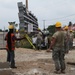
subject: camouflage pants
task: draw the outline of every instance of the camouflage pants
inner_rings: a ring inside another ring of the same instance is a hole
[[[58,70],[56,71],[61,70],[65,70],[66,66],[65,67],[65,62],[64,55],[65,57],[64,47],[62,48],[57,48],[53,49],[52,55],[55,65],[55,70]]]
[[[36,43],[36,47],[38,50],[41,49],[42,40],[41,39],[37,39]]]
[[[73,41],[71,40],[69,40],[69,49],[71,50],[73,47]]]
[[[68,42],[64,42],[64,45],[65,53],[68,53],[69,51],[69,40]]]

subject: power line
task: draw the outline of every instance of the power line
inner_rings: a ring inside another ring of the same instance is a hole
[[[46,18],[45,21],[51,21],[59,19],[67,18],[70,17],[75,16],[75,14],[70,14],[72,15],[68,15],[63,17],[51,19],[48,20]],[[41,20],[39,21],[44,21],[42,20]],[[63,21],[64,21],[64,20],[63,19]]]
[[[72,14],[70,15],[58,18],[55,18],[50,20],[46,20],[46,21],[50,21],[54,20],[61,19],[69,17],[74,16],[75,14]]]

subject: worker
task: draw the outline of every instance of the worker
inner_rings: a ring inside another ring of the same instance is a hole
[[[64,31],[65,35],[65,39],[64,44],[65,53],[68,53],[69,51],[69,40],[70,34],[68,28],[68,26],[65,26]]]
[[[20,38],[18,39],[16,38],[14,32],[13,34],[14,30],[14,26],[13,25],[9,25],[9,32],[6,34],[5,39],[7,43],[6,47],[7,53],[7,62],[11,63],[10,64],[10,67],[13,68],[17,68],[15,65],[15,59],[14,61],[15,55],[15,51],[14,53],[15,49],[15,40],[20,40],[24,38]]]
[[[47,51],[48,53],[51,49],[52,51],[52,55],[55,65],[55,69],[54,73],[58,74],[63,73],[65,73],[65,67],[66,69],[64,57],[65,56],[64,45],[64,39],[65,35],[64,37],[64,31],[62,31],[61,26],[62,26],[60,22],[56,22],[55,26],[56,30],[56,31],[53,35],[51,40],[51,44],[48,50]]]
[[[48,48],[48,34],[47,33],[44,40],[45,42],[45,46],[47,50]]]
[[[70,30],[70,36],[69,41],[69,45],[70,51],[73,47],[73,41],[74,37],[73,30]]]
[[[39,50],[43,49],[42,48],[41,44],[42,46],[42,39],[43,41],[42,34],[41,32],[38,32],[36,42],[36,48]]]
[[[36,45],[37,35],[36,34],[32,36],[32,42],[35,47],[36,47]]]
[[[15,36],[18,38],[20,38],[20,35],[19,30],[16,30]],[[20,41],[18,39],[16,42],[16,47],[19,48],[20,46]]]

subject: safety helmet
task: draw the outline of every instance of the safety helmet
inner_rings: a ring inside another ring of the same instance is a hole
[[[15,31],[18,32],[18,30]]]
[[[40,30],[40,28],[37,29]]]
[[[42,33],[40,32],[37,34],[42,35]]]
[[[70,32],[73,32],[73,30],[70,30]]]
[[[68,30],[68,26],[64,26],[66,27],[63,29]]]
[[[10,29],[14,29],[14,26],[13,25],[9,25],[8,29],[9,28]]]
[[[60,22],[56,22],[55,27],[61,27],[61,23]]]

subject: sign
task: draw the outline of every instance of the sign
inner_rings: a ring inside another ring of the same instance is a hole
[[[28,24],[28,30],[29,34],[31,32],[33,32],[33,24]]]

